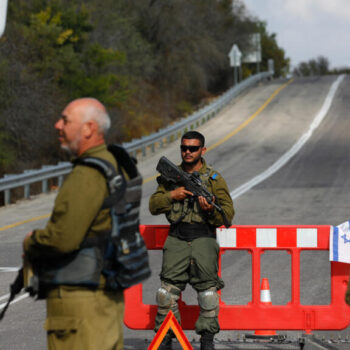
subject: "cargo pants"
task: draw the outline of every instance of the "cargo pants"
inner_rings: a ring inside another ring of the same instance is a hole
[[[188,283],[198,292],[214,287],[218,290],[224,287],[224,282],[218,275],[218,266],[219,246],[215,238],[203,237],[195,239],[190,242],[185,241],[169,235],[163,247],[163,259],[160,277],[162,281],[173,285],[183,291]],[[196,333],[201,334],[206,331],[214,334],[218,333],[220,329],[218,319],[218,317],[204,317],[200,315],[196,322],[195,327]],[[159,329],[166,315],[157,313],[155,324],[155,332]],[[180,323],[180,314],[175,312],[175,316]]]
[[[61,286],[49,292],[46,300],[47,306],[47,317],[44,328],[47,330],[47,345],[49,350],[116,350],[123,350],[123,332],[122,325],[124,313],[123,291],[113,292],[108,292],[102,289],[99,289],[95,291],[87,289],[78,289],[75,287]]]

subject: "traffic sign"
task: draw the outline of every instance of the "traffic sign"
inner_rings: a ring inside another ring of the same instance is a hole
[[[171,328],[182,347],[183,350],[194,350],[187,338],[178,322],[175,317],[171,310],[167,315],[153,340],[147,350],[157,350],[165,336],[169,330]]]
[[[235,44],[234,44],[231,49],[228,55],[230,59],[230,66],[234,67],[238,67],[241,66],[241,60],[242,54],[237,45]]]

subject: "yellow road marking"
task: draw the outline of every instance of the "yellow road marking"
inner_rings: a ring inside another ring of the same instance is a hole
[[[257,111],[245,121],[219,141],[213,145],[207,148],[207,152],[214,149],[228,140],[242,130],[254,120],[271,102],[283,89],[293,82],[293,79],[290,79],[288,82],[276,89],[273,93]],[[0,227],[0,232],[23,224],[48,218],[51,214],[44,214],[46,215],[36,217],[16,223],[2,227]],[[159,175],[155,175],[148,178],[143,181],[144,184],[149,182],[155,179]]]
[[[143,179],[143,184],[144,184],[156,179],[158,175],[158,174],[155,175],[150,177],[144,180]]]
[[[213,145],[207,148],[207,151],[211,151],[231,138],[243,129],[255,119],[271,102],[283,89],[293,82],[293,79],[290,79],[288,82],[281,86],[273,92],[273,93],[257,111],[245,121],[219,141]]]
[[[0,227],[0,231],[3,231],[7,229],[13,228],[19,226],[23,224],[48,218],[50,215],[51,214],[46,214],[41,216],[40,216],[25,220],[12,224],[2,227]]]

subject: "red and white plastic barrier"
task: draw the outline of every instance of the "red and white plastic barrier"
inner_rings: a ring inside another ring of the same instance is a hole
[[[303,330],[307,332],[314,330],[337,330],[346,328],[350,323],[350,309],[344,300],[345,293],[349,276],[349,265],[337,262],[331,262],[331,301],[329,305],[301,305],[300,300],[300,252],[307,250],[329,250],[329,242],[330,226],[233,226],[227,229],[223,228],[217,229],[217,238],[220,248],[219,268],[221,272],[221,254],[228,250],[248,250],[252,256],[252,300],[246,305],[226,305],[221,299],[219,318],[221,329],[226,330]],[[273,305],[261,302],[260,297],[260,260],[262,254],[268,250],[284,250],[289,252],[291,256],[292,281],[291,286],[291,301],[286,305]],[[144,304],[142,300],[142,285],[137,285],[125,291],[125,325],[133,329],[153,329],[157,305]],[[169,227],[168,225],[141,225],[140,229],[149,250],[161,250],[166,239]],[[179,305],[183,329],[194,329],[194,325],[199,313],[198,305],[187,305],[180,300]]]

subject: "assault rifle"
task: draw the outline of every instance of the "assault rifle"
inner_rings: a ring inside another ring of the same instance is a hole
[[[165,157],[163,155],[159,161],[156,169],[166,180],[174,183],[183,185],[187,190],[193,193],[194,197],[198,197],[201,196],[205,198],[208,203],[213,205],[218,212],[222,215],[224,222],[225,227],[229,227],[230,225],[223,210],[220,205],[213,201],[213,194],[212,194],[204,188],[198,172],[187,173],[182,170]]]
[[[24,286],[23,273],[23,268],[21,268],[18,272],[18,273],[15,280],[10,286],[10,295],[8,300],[6,304],[2,310],[0,314],[0,321],[2,320],[4,316],[6,311],[10,304],[18,293],[22,290]]]
[[[3,308],[0,313],[0,322],[3,318],[11,302],[14,300],[15,296],[21,292],[23,288],[28,292],[30,296],[34,296],[38,287],[35,284],[36,280],[30,265],[25,259],[23,266],[19,269],[16,277],[14,281],[10,286],[10,295],[8,300],[6,304]]]

